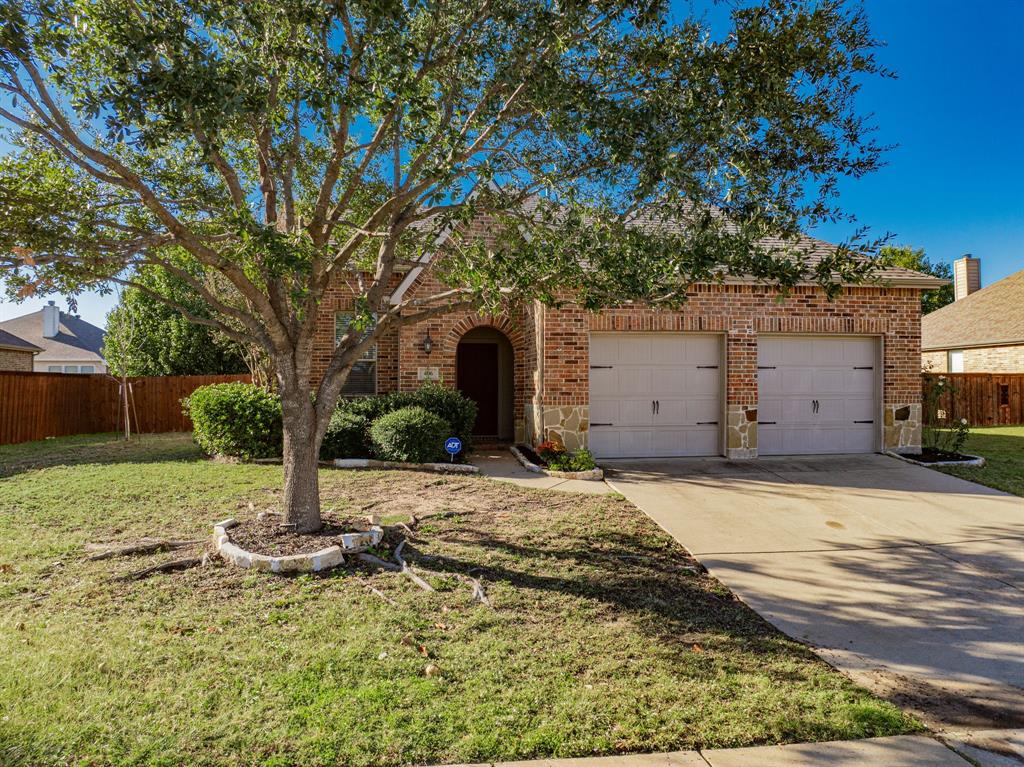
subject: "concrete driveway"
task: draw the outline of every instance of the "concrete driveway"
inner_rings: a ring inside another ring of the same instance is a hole
[[[789,635],[811,644],[823,657],[872,690],[918,713],[930,724],[946,731],[982,727],[1024,727],[1024,500],[882,455],[763,458],[750,462],[728,462],[723,459],[685,459],[611,462],[610,484],[667,530],[716,576],[769,621]]]

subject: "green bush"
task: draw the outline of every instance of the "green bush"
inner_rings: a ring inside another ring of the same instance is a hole
[[[320,459],[329,460],[337,458],[365,458],[371,456],[371,444],[369,434],[371,422],[366,416],[356,413],[337,410],[332,414],[320,451]]]
[[[350,399],[341,401],[338,406],[338,410],[347,413],[362,416],[372,422],[386,414],[403,408],[420,407],[442,418],[449,424],[450,430],[446,437],[456,436],[461,440],[464,452],[469,452],[471,448],[472,429],[475,423],[477,411],[476,403],[460,392],[435,383],[428,383],[415,392],[402,392]]]
[[[399,409],[383,415],[373,422],[370,428],[370,437],[377,457],[384,460],[424,463],[443,460],[445,456],[444,443],[448,436],[451,428],[447,421],[421,407],[414,406]]]
[[[596,468],[596,462],[589,450],[583,448],[572,453],[564,452],[549,454],[549,457],[545,458],[548,464],[548,468],[553,470],[567,472],[577,472],[588,471]]]
[[[402,406],[418,406],[441,417],[449,424],[450,432],[447,436],[455,436],[462,442],[464,452],[471,451],[472,433],[477,414],[477,405],[473,400],[456,390],[447,388],[437,383],[427,383],[418,390],[404,395],[408,400]]]
[[[207,454],[237,457],[247,460],[280,456],[282,452],[282,418],[280,401],[278,397],[255,385],[237,382],[211,385],[198,388],[188,397],[182,400],[184,410],[193,423],[193,435],[196,442]]]

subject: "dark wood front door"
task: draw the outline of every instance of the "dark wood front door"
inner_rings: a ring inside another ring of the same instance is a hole
[[[472,433],[479,436],[496,436],[498,431],[499,374],[498,367],[498,345],[493,343],[479,343],[463,342],[457,346],[457,388],[464,394],[476,402],[478,410],[475,424]]]

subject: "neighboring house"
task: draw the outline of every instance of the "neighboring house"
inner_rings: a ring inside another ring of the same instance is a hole
[[[8,371],[31,372],[33,368],[33,357],[43,350],[11,333],[0,329],[0,371]]]
[[[1024,373],[1024,269],[984,288],[980,288],[980,263],[978,259],[967,257],[955,262],[954,276],[956,301],[922,318],[922,368],[932,372],[999,373]]]
[[[103,330],[74,315],[62,312],[52,301],[39,311],[9,320],[0,323],[0,331],[5,331],[33,345],[39,349],[35,356],[32,367],[35,372],[71,373],[104,373],[108,369],[101,353],[105,334]]]
[[[875,452],[884,449],[917,453],[921,451],[920,292],[947,284],[943,280],[901,268],[885,268],[879,284],[848,287],[832,302],[817,285],[800,285],[783,301],[775,288],[746,279],[692,286],[687,304],[677,312],[628,305],[591,314],[574,304],[553,308],[531,302],[505,317],[491,318],[468,312],[453,313],[394,331],[368,353],[346,385],[346,395],[415,389],[426,380],[440,380],[467,393],[478,403],[477,437],[536,442],[548,438],[560,439],[569,450],[587,445],[599,458],[720,455],[748,459],[759,455]],[[323,301],[315,343],[314,378],[322,375],[351,314],[352,296],[340,279]],[[394,281],[392,303],[443,289],[431,272],[430,257]],[[834,246],[806,238],[812,259],[831,252]],[[486,227],[476,221],[469,236],[486,236]]]

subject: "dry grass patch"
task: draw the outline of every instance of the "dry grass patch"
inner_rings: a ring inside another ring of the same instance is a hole
[[[387,765],[518,759],[890,735],[916,729],[913,720],[850,683],[799,644],[780,635],[700,569],[688,554],[624,499],[533,491],[481,479],[406,472],[322,472],[324,506],[340,515],[377,514],[386,522],[442,512],[445,516],[422,522],[403,552],[437,590],[425,593],[404,576],[353,565],[319,576],[288,578],[215,565],[131,583],[109,582],[111,571],[135,569],[170,555],[90,562],[84,545],[154,535],[184,539],[207,535],[211,521],[228,516],[246,518],[277,503],[280,467],[220,464],[202,460],[185,435],[160,435],[127,446],[106,438],[0,449],[0,622],[5,651],[0,659],[0,763],[7,765]],[[474,602],[462,574],[482,581],[493,608]]]

